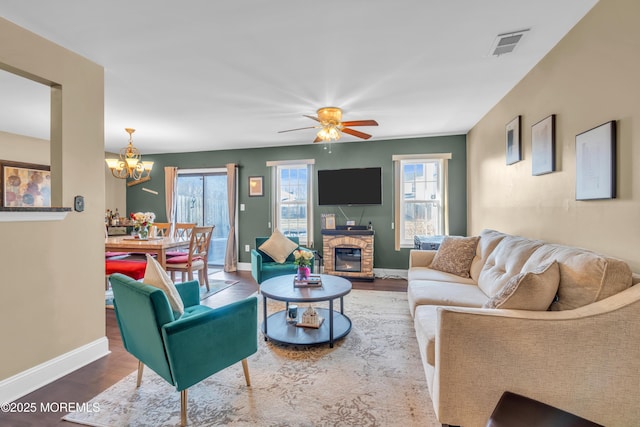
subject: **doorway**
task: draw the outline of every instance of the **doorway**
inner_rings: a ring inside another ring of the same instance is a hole
[[[195,171],[178,171],[176,222],[181,223],[195,223],[199,226],[215,226],[210,244],[208,261],[210,266],[219,267],[224,265],[227,241],[230,229],[229,225],[228,206],[227,176],[226,169],[208,169]]]

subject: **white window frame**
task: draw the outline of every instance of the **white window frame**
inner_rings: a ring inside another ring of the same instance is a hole
[[[271,167],[271,181],[272,185],[271,192],[271,199],[272,231],[279,227],[280,222],[281,202],[281,190],[280,175],[279,171],[284,167],[291,168],[307,168],[307,188],[306,211],[307,215],[306,228],[307,233],[305,237],[300,237],[299,240],[300,245],[312,248],[314,247],[313,208],[313,175],[315,159],[301,159],[299,160],[273,161],[266,162],[266,166]]]
[[[439,221],[443,229],[436,232],[446,235],[449,233],[448,206],[448,160],[452,158],[451,153],[432,153],[429,154],[392,155],[394,167],[394,214],[395,242],[395,249],[399,250],[402,248],[414,248],[414,243],[413,236],[406,238],[402,235],[405,228],[404,218],[405,204],[403,186],[404,182],[403,169],[404,165],[413,163],[416,164],[436,161],[439,163],[440,179],[438,192],[442,195],[439,200],[441,204],[440,215]]]

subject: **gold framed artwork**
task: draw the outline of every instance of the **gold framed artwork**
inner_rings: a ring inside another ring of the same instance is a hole
[[[0,190],[1,194],[0,201],[2,207],[51,207],[51,179],[50,166],[28,163],[0,160]]]
[[[249,197],[259,197],[264,196],[263,176],[249,176]]]

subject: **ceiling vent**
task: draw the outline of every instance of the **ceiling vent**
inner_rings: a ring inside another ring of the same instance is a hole
[[[507,33],[499,34],[494,41],[491,47],[490,52],[490,56],[498,56],[509,53],[513,52],[522,39],[529,30],[529,29],[521,30]]]

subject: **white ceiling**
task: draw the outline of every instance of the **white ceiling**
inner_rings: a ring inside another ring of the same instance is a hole
[[[356,128],[373,135],[374,140],[467,133],[588,11],[598,0],[362,0],[340,1],[278,0],[190,1],[146,0],[0,0],[0,13],[2,17],[86,57],[105,67],[105,150],[118,151],[129,140],[124,127],[135,127],[134,143],[144,154],[308,144],[316,137],[313,129],[281,134],[277,131],[315,125],[313,121],[302,116],[325,106],[338,106],[344,110],[343,120],[376,119],[381,126]],[[24,85],[6,77],[0,78],[0,130],[48,139],[48,92],[36,84]],[[497,34],[530,28],[515,52],[495,58],[488,54]],[[341,141],[359,140],[346,134]]]

